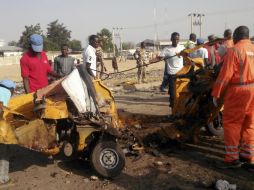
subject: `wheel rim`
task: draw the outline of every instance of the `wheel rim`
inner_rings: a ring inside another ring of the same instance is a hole
[[[215,118],[213,122],[211,122],[211,124],[215,130],[222,130],[223,129],[222,120],[222,115],[220,112],[216,118]]]
[[[112,169],[116,167],[117,166],[119,161],[119,157],[117,153],[114,149],[106,148],[105,149],[104,148],[100,154],[100,162],[103,167],[108,169]]]

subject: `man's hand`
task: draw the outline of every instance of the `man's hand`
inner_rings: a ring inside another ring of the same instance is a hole
[[[218,107],[217,98],[213,97],[213,103],[215,107]]]

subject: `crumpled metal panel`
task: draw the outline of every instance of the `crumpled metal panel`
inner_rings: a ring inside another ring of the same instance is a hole
[[[0,143],[5,144],[18,144],[18,141],[15,134],[14,129],[11,125],[4,120],[1,120],[0,123]]]
[[[105,114],[106,116],[110,116],[111,118],[111,122],[114,128],[122,128],[123,126],[121,122],[118,117],[118,114],[114,98],[112,93],[107,87],[102,84],[100,80],[94,80],[93,82],[96,92],[98,100],[98,104],[99,110],[100,112]]]
[[[9,123],[15,127],[18,127],[24,124],[24,122],[19,120],[14,119],[14,112],[16,112],[20,115],[30,120],[32,120],[36,118],[36,116],[33,111],[34,106],[33,99],[33,93],[28,94],[20,95],[11,98],[8,104],[8,110],[5,110],[4,113],[4,119]]]
[[[68,114],[69,115],[67,106],[66,101],[55,101],[52,99],[46,99],[45,102],[46,102],[45,107],[44,114],[43,112],[42,118],[51,119],[59,119],[68,118]]]
[[[47,149],[54,148],[56,145],[56,137],[55,126],[46,126],[43,120],[37,119],[38,120],[30,121],[29,123],[22,126],[16,129],[15,132],[18,142],[19,145],[27,148],[43,152],[47,150]]]

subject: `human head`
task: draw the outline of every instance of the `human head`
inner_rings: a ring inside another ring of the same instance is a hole
[[[233,38],[232,37],[232,30],[230,29],[226,29],[224,32],[224,38],[229,39]]]
[[[31,47],[34,52],[38,53],[42,51],[43,49],[43,37],[41,35],[37,34],[32,34],[29,39],[29,42]]]
[[[216,35],[212,34],[208,36],[208,41],[210,42],[215,40],[215,36]]]
[[[178,45],[180,38],[180,34],[176,32],[174,32],[171,34],[171,38],[172,46],[175,47]]]
[[[0,82],[0,86],[2,86],[10,90],[13,95],[14,90],[16,87],[15,81],[14,83],[12,80],[4,79],[6,80],[1,80]]]
[[[236,28],[233,34],[233,37],[234,43],[240,42],[238,41],[245,39],[249,39],[249,30],[247,26],[240,26]]]
[[[197,34],[191,33],[189,37],[189,40],[193,42],[196,42],[196,35]]]
[[[197,45],[201,45],[204,44],[204,40],[200,38],[198,39],[197,40]]]
[[[97,35],[93,35],[89,36],[89,44],[95,48],[98,48],[99,46],[99,39]]]
[[[141,42],[141,48],[146,48],[146,44],[143,40],[143,42]]]
[[[62,56],[68,56],[69,50],[69,48],[67,44],[62,44],[61,46],[61,50]]]

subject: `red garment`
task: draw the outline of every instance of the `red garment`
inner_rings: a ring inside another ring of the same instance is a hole
[[[41,52],[41,57],[40,59],[36,56],[30,51],[27,51],[22,57],[20,61],[21,71],[21,76],[23,77],[27,77],[29,81],[30,92],[33,92],[48,85],[48,80],[47,76],[52,70],[48,62],[48,59],[45,52]]]
[[[218,46],[220,45],[216,44],[212,46],[203,46],[207,49],[208,53],[208,63],[212,65],[212,54],[214,55],[215,63],[215,64],[219,64],[221,61],[220,55],[218,54],[217,49],[220,47]],[[213,52],[210,51],[214,50],[213,51]]]
[[[239,159],[239,152],[241,157],[243,157],[254,163],[254,45],[248,40],[241,40],[232,48],[228,49],[227,53],[225,57],[224,62],[218,77],[215,83],[213,90],[212,95],[217,98],[221,97],[223,93],[225,93],[224,102],[223,123],[224,131],[224,138],[226,151],[225,158],[225,162],[230,162]]]

